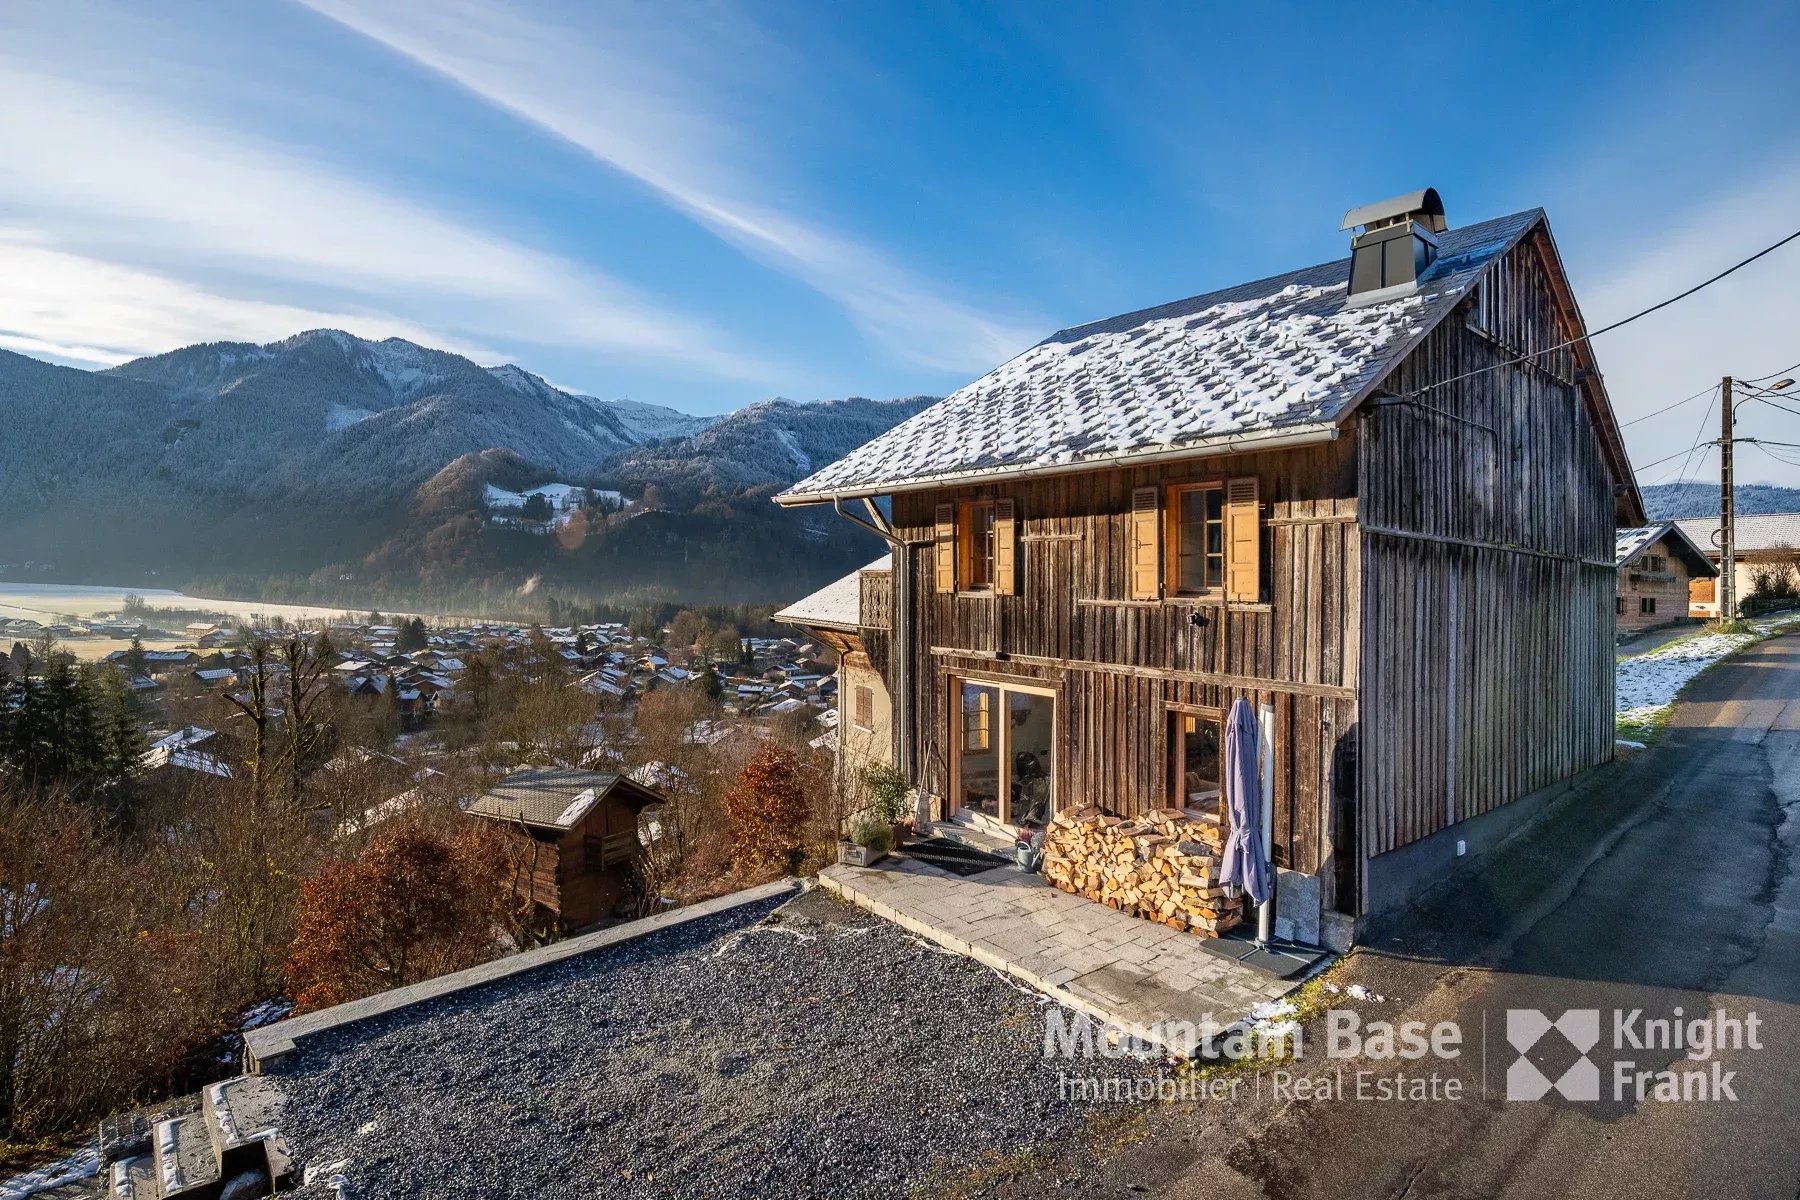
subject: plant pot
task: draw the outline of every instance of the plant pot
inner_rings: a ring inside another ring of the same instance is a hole
[[[868,867],[878,863],[888,852],[884,848],[879,850],[849,841],[839,841],[838,846],[838,862],[842,865]]]

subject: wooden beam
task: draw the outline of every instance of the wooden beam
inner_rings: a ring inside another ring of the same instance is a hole
[[[1061,659],[1021,654],[1009,654],[1003,657],[984,651],[935,646],[929,651],[934,657],[989,666],[1010,662],[1029,666],[1158,680],[1194,683],[1257,692],[1273,692],[1331,699],[1354,700],[1357,694],[1352,688],[1239,675],[1159,669],[1093,661]]]
[[[1513,545],[1416,532],[1364,524],[1361,528],[1364,533],[1405,540],[1411,540],[1479,549],[1603,568],[1610,572],[1617,570],[1612,560],[1598,560]]]

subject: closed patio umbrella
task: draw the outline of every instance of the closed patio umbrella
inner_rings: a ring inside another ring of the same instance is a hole
[[[1250,701],[1241,697],[1233,703],[1226,721],[1224,771],[1230,830],[1223,849],[1220,882],[1240,886],[1256,904],[1263,904],[1270,896],[1269,868],[1260,826],[1261,790],[1259,781],[1258,726]]]

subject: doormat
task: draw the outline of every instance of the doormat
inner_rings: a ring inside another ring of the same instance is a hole
[[[926,839],[910,841],[900,850],[902,854],[937,868],[965,877],[1012,864],[1010,859],[987,853],[951,839],[942,837],[932,837]]]

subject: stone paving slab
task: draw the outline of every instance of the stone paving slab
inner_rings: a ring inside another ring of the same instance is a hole
[[[905,858],[890,858],[874,867],[827,866],[819,875],[820,886],[951,951],[972,958],[1048,994],[1069,1007],[1157,1040],[1156,1030],[1173,1022],[1191,1023],[1207,1041],[1242,1021],[1257,1003],[1279,999],[1300,984],[1207,952],[1198,938],[1056,889],[1039,877],[1005,866],[964,878]]]

